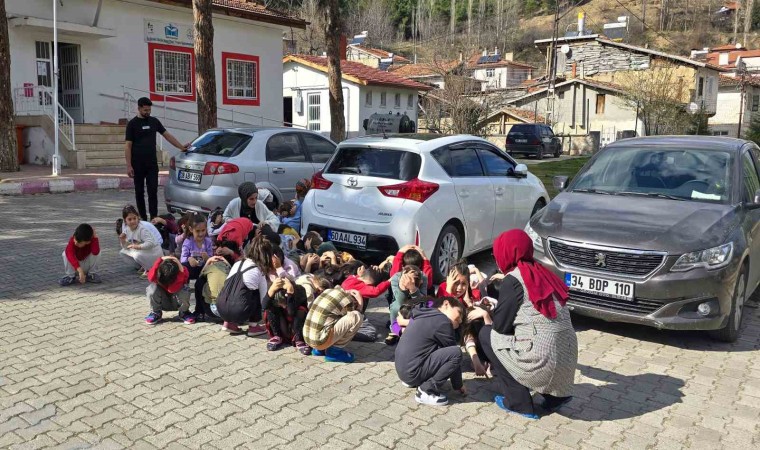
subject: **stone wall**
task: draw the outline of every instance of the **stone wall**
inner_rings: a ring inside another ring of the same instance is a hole
[[[572,74],[572,62],[576,63],[577,76],[581,76],[582,71],[588,76],[603,72],[613,72],[647,68],[650,63],[650,56],[635,53],[626,49],[602,45],[598,42],[594,41],[571,46],[571,51],[566,60],[564,66],[558,67],[559,73]]]

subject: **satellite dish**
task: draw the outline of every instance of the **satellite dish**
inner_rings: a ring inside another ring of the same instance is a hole
[[[564,44],[560,47],[560,51],[564,54],[566,55],[570,52],[570,48],[569,45],[565,44]]]
[[[692,115],[697,113],[699,110],[700,109],[698,104],[694,102],[692,102],[687,105],[687,109],[688,113],[692,114]]]

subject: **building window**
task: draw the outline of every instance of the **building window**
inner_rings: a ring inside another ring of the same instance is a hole
[[[711,135],[715,136],[728,136],[728,131],[715,131],[711,133],[713,134]]]
[[[760,106],[760,95],[752,95],[751,111],[756,112],[757,112]]]
[[[321,131],[321,95],[318,93],[308,94],[308,106],[307,113],[308,129],[314,131]]]
[[[381,92],[380,97],[380,107],[386,107],[386,92]]]
[[[606,95],[602,94],[597,94],[596,99],[596,114],[599,115],[604,114],[605,110]]]
[[[494,77],[495,73],[495,69],[491,68],[492,69],[486,69],[486,77],[490,77],[488,78]]]
[[[368,91],[365,95],[365,105],[368,106],[372,106],[373,95],[372,91]]]
[[[48,42],[44,42],[36,41],[37,85],[50,87],[52,86],[51,53],[51,44]]]
[[[414,108],[414,96],[413,94],[409,94],[408,96],[407,103],[407,108]]]
[[[394,107],[396,108],[400,108],[401,106],[401,95],[400,93],[396,93],[395,95],[394,102]]]
[[[698,97],[702,97],[704,94],[704,77],[699,77],[698,80],[698,91],[697,95]]]
[[[193,49],[189,48],[154,44],[149,44],[149,56],[151,100],[173,102],[186,100],[195,101],[194,68],[195,63]]]
[[[237,105],[256,106],[260,106],[259,86],[259,58],[256,56],[222,52],[223,80],[223,104]]]

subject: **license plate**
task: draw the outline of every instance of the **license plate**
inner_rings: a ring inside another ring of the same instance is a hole
[[[328,230],[327,236],[329,241],[351,245],[357,247],[361,249],[366,249],[367,236],[362,234],[349,233],[340,231],[332,230]]]
[[[183,181],[201,184],[202,173],[182,170],[178,170],[178,180]]]
[[[565,278],[565,283],[571,290],[608,297],[625,300],[634,300],[634,284],[630,283],[613,281],[599,278],[566,273]]]
[[[520,144],[524,144],[528,142],[528,140],[526,139],[515,139],[515,142]]]

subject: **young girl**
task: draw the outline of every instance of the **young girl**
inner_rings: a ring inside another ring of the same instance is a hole
[[[294,283],[288,277],[279,277],[271,283],[263,304],[265,321],[269,340],[267,344],[267,350],[274,351],[279,349],[286,343],[293,344],[302,355],[310,355],[312,349],[304,342],[303,329],[308,311],[306,292],[303,287]]]
[[[203,319],[207,313],[203,299],[203,289],[206,281],[201,275],[205,263],[214,253],[213,247],[211,239],[207,235],[207,225],[206,218],[201,214],[194,214],[187,224],[187,226],[191,232],[192,237],[184,240],[181,252],[180,261],[184,267],[188,269],[189,275],[189,279],[196,280],[195,287],[195,297],[196,305],[194,314],[198,318]]]
[[[193,217],[195,213],[190,212],[183,215],[177,224],[178,226],[178,233],[175,238],[176,248],[181,250],[186,239],[192,236],[192,231],[189,224]]]
[[[147,270],[151,268],[157,259],[163,257],[163,251],[156,237],[141,221],[140,216],[136,208],[131,205],[127,205],[122,211],[122,215],[125,226],[119,237],[121,248],[120,254],[126,262],[141,271],[141,277],[144,277]]]
[[[271,242],[261,236],[257,236],[249,245],[244,259],[235,263],[230,270],[228,279],[235,275],[238,271],[244,271],[243,276],[244,285],[251,291],[251,299],[254,303],[254,312],[250,318],[247,334],[251,337],[265,333],[267,329],[258,323],[262,318],[262,305],[268,289],[267,275],[273,271],[272,258],[274,254]],[[224,331],[228,331],[232,334],[243,334],[242,330],[237,324],[225,321],[222,328]]]
[[[461,367],[462,354],[456,338],[455,331],[465,320],[465,309],[462,303],[453,297],[423,300],[424,304],[414,308],[411,322],[401,337],[395,352],[395,366],[398,376],[405,385],[411,387],[418,386],[415,399],[418,403],[435,406],[448,405],[448,397],[440,391],[449,378],[453,388],[465,396]]]
[[[476,301],[480,300],[480,290],[471,288],[471,269],[464,258],[456,262],[454,266],[449,273],[446,281],[439,286],[437,293],[437,297],[455,297],[464,303],[467,308],[472,307]]]

